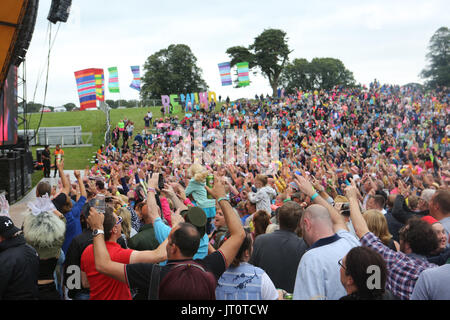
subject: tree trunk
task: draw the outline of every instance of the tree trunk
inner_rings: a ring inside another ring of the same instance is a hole
[[[272,91],[273,89],[272,97],[274,98],[278,97],[278,91],[277,84],[278,83],[275,82],[271,83]]]

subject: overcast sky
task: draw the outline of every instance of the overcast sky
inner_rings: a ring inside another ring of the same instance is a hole
[[[173,0],[161,1],[135,0],[74,0],[68,22],[61,24],[55,39],[58,25],[51,25],[51,36],[55,41],[51,53],[46,105],[56,106],[71,102],[79,106],[74,72],[86,68],[104,68],[107,83],[107,67],[118,66],[121,94],[109,93],[106,82],[106,99],[139,99],[138,91],[129,88],[132,78],[130,65],[140,65],[142,70],[147,57],[171,44],[186,44],[191,48],[210,90],[225,98],[254,97],[255,93],[272,93],[268,81],[261,75],[250,74],[251,86],[243,88],[222,87],[217,64],[231,60],[225,52],[227,48],[238,45],[247,46],[265,29],[276,28],[286,32],[291,53],[290,60],[297,58],[331,57],[340,59],[353,74],[357,82],[368,85],[375,77],[383,83],[403,85],[410,82],[424,83],[418,75],[427,63],[425,57],[430,38],[437,29],[448,24],[450,20],[450,0],[383,0],[361,1],[344,0],[338,1],[264,1]],[[42,103],[44,98],[45,66],[48,48],[48,16],[51,0],[41,0],[33,38],[26,57],[27,85],[27,99],[32,102],[36,87],[35,102]]]

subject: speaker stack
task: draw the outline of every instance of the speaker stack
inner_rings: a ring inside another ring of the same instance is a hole
[[[0,157],[0,190],[5,191],[7,199],[11,205],[16,202],[25,195],[32,188],[32,178],[31,178],[33,170],[32,159],[32,153],[23,149],[16,149],[8,152]]]
[[[38,10],[39,0],[28,0],[28,5],[22,22],[19,27],[19,31],[17,41],[15,45],[13,55],[14,59],[13,61],[14,65],[19,66],[24,60],[30,44],[32,39],[33,34],[37,17]]]
[[[31,176],[31,175],[33,171],[33,166],[32,161],[33,161],[31,152],[27,151],[23,148],[17,148],[14,150],[18,151],[20,157],[21,177],[22,175],[21,184],[22,195],[25,195],[31,188],[32,181]],[[17,185],[16,188],[18,188]]]
[[[20,199],[21,198],[23,194],[22,187],[22,175],[23,169],[21,164],[20,153],[17,151],[11,151],[7,154],[9,158],[13,159],[14,165],[14,183],[15,189],[14,187],[16,201]]]
[[[2,156],[0,159],[0,190],[4,190],[6,193],[6,198],[9,202],[11,204],[17,201],[15,188],[16,190],[15,181],[16,183],[15,174],[15,168],[16,164],[15,159],[8,156]]]

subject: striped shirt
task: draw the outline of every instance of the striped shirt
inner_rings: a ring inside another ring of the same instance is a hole
[[[396,296],[403,300],[409,300],[421,272],[427,269],[437,267],[437,265],[430,263],[425,259],[415,256],[409,256],[401,252],[397,252],[384,245],[372,232],[367,232],[360,240],[361,244],[372,249],[380,254],[386,262],[388,272],[387,279],[386,288],[392,292]]]

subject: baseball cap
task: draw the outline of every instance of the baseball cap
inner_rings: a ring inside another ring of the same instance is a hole
[[[434,225],[432,224],[436,223],[440,222],[433,217],[429,215],[423,217],[420,219],[430,224],[430,225]]]
[[[5,216],[0,216],[0,235],[5,238],[10,238],[16,233],[20,231],[20,229],[15,226],[13,222],[9,217]]]
[[[204,210],[198,207],[189,207],[189,209],[185,210],[180,213],[181,215],[185,220],[185,221],[190,223],[196,227],[199,232],[201,237],[203,237],[206,232],[206,228],[207,218],[205,213]]]

